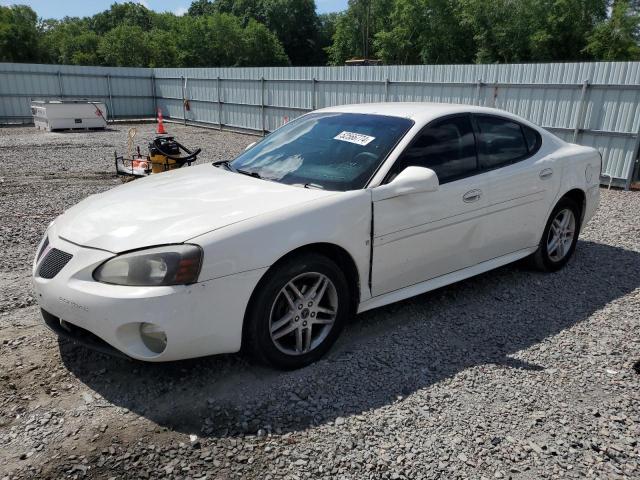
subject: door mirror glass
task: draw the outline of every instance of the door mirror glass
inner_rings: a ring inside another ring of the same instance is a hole
[[[373,189],[374,200],[381,200],[409,194],[433,192],[439,189],[439,181],[437,175],[434,170],[425,167],[409,166],[403,170],[389,183]]]

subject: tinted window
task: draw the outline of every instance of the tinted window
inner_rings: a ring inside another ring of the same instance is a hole
[[[481,168],[494,168],[508,164],[521,158],[528,155],[528,147],[520,124],[504,119],[498,117],[484,116],[476,116],[479,133],[478,152]]]
[[[329,112],[305,115],[285,125],[239,156],[231,164],[232,168],[259,175],[263,179],[289,184],[343,191],[363,188],[391,150],[414,123],[410,119],[379,115]]]
[[[389,181],[408,166],[419,166],[433,169],[436,173],[441,184],[472,174],[477,168],[477,161],[474,134],[469,116],[459,116],[431,123],[420,133],[409,147],[405,150],[392,169],[388,177]]]
[[[537,150],[539,146],[539,142],[540,138],[538,133],[534,130],[525,126],[521,126],[524,133],[527,145],[529,152],[529,154],[533,154]]]

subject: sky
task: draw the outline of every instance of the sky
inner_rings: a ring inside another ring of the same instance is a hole
[[[115,0],[0,0],[0,5],[7,6],[13,4],[24,4],[29,5],[41,18],[62,18],[66,16],[75,16],[80,17],[93,15],[108,8]],[[142,4],[149,8],[159,12],[169,11],[179,15],[185,14],[192,0],[137,0],[137,2]],[[347,0],[315,0],[319,13],[332,12],[343,10],[347,7]]]

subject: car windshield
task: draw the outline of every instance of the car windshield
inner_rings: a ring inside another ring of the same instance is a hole
[[[261,178],[287,184],[341,191],[362,189],[392,149],[414,123],[405,118],[366,114],[330,112],[307,114],[283,126],[231,162],[232,169]]]

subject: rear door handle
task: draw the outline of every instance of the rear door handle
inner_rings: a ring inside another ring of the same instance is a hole
[[[465,203],[470,203],[478,201],[481,197],[482,195],[482,191],[478,189],[474,189],[465,193],[462,198]]]
[[[552,177],[553,173],[553,170],[550,168],[546,168],[542,170],[541,170],[539,174],[540,179],[545,180]]]

